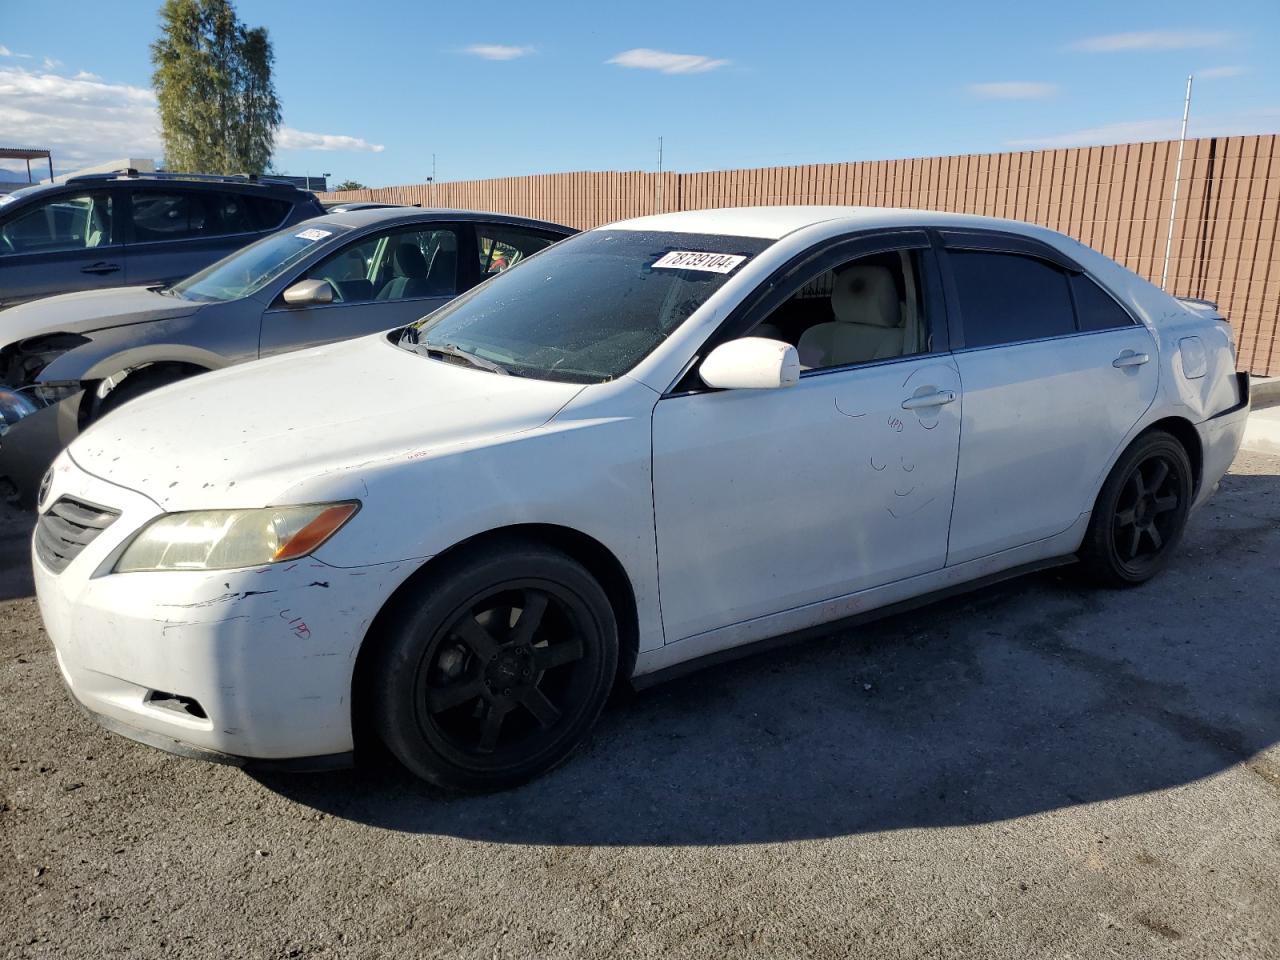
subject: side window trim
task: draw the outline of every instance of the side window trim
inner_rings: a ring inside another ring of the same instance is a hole
[[[936,273],[936,263],[931,262],[931,239],[926,229],[906,227],[849,234],[821,242],[803,251],[781,266],[736,306],[696,351],[664,396],[681,395],[711,391],[697,378],[698,363],[722,343],[743,335],[785,302],[803,283],[791,287],[800,271],[812,276],[859,257],[899,250],[919,250],[924,273],[926,298],[940,294],[930,275]],[[944,306],[937,311],[928,311],[929,334],[933,341],[931,353],[946,352],[947,325],[939,322],[939,314],[948,315]],[[811,373],[817,374],[868,366],[863,363],[850,366],[824,368]],[[905,358],[897,357],[873,363],[892,362]]]
[[[948,228],[934,231],[941,247],[949,249],[1020,255],[1042,260],[1070,273],[1085,273],[1083,267],[1075,260],[1048,244],[1033,238],[1017,234],[987,230]]]
[[[931,230],[934,240],[934,251],[940,270],[946,300],[951,352],[992,349],[997,347],[1049,341],[1108,332],[1126,327],[1082,330],[1074,278],[1080,276],[1093,283],[1118,305],[1134,325],[1141,325],[1126,305],[1105,286],[1094,278],[1079,264],[1040,241],[1011,234],[977,231]],[[1068,274],[1068,294],[1072,309],[1074,327],[1073,332],[974,347],[967,346],[964,335],[962,310],[952,262],[949,256],[950,250],[1009,254],[1041,260]]]

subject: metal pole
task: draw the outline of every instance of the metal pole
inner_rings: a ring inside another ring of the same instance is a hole
[[[663,137],[658,137],[658,166],[657,197],[656,212],[660,213],[664,212],[663,207]]]
[[[1180,175],[1187,129],[1192,91],[1193,75],[1188,76],[1179,144],[1178,156],[1175,168],[1175,175],[1172,192],[1171,205],[1163,267],[1160,286],[1165,289],[1167,283],[1175,223],[1180,180]]]

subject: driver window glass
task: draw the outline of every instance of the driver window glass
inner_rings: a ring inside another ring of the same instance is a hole
[[[810,278],[747,334],[782,341],[796,346],[802,370],[816,370],[865,363],[930,352],[929,329],[925,311],[918,251],[904,249],[856,258]]]
[[[379,235],[353,244],[339,251],[308,271],[304,279],[322,279],[328,281],[335,291],[334,302],[347,303],[452,296],[457,292],[458,238],[453,229],[426,229]]]
[[[31,209],[19,213],[0,227],[0,253],[48,252],[82,250],[105,246],[111,243],[112,199],[109,194],[90,193],[54,198]]]

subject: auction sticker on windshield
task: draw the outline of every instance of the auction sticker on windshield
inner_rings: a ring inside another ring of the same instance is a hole
[[[314,241],[321,240],[332,235],[332,232],[316,228],[311,228],[298,232],[295,236],[302,239]]]
[[[653,269],[676,269],[695,270],[723,274],[727,274],[747,259],[746,256],[702,252],[670,251],[653,264]]]

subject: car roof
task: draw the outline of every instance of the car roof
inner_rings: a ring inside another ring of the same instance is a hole
[[[857,206],[793,205],[720,208],[651,215],[608,224],[606,229],[613,229],[752,237],[776,240],[796,231],[822,223],[841,222],[850,229],[899,228],[907,226],[927,226],[1002,230],[1038,236],[1049,232],[1024,222],[972,215],[904,208]]]
[[[328,224],[355,229],[400,222],[411,223],[438,221],[486,221],[548,229],[567,234],[579,232],[573,228],[551,222],[502,213],[444,208],[423,208],[408,206],[393,206],[356,209],[324,214],[308,220],[309,224]]]

